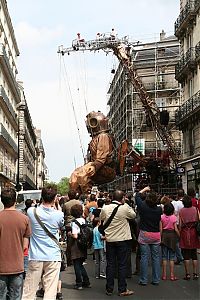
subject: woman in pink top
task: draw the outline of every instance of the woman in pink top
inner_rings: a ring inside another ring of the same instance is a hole
[[[174,272],[174,261],[176,257],[176,253],[175,252],[177,240],[179,236],[179,232],[177,226],[177,218],[174,214],[174,207],[171,203],[167,203],[169,204],[164,205],[164,212],[162,216],[161,217],[161,231],[162,241],[161,245],[162,249],[162,280],[166,280],[167,278],[167,262],[169,259],[170,263],[170,280],[173,281],[177,280],[177,277],[175,277]]]

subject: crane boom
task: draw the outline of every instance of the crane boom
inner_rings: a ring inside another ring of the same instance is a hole
[[[162,141],[164,145],[168,147],[170,157],[175,165],[176,166],[178,162],[178,153],[176,150],[176,146],[175,141],[166,126],[160,124],[160,110],[155,101],[150,98],[143,84],[141,79],[138,74],[131,56],[130,54],[130,50],[137,46],[138,42],[133,43],[129,42],[128,35],[120,39],[118,37],[109,35],[108,34],[104,34],[94,40],[86,41],[80,38],[72,41],[72,47],[69,48],[65,48],[62,46],[59,47],[58,52],[63,55],[67,53],[68,55],[72,52],[77,51],[93,51],[102,50],[107,53],[113,52],[114,54],[125,69],[128,77],[133,85],[136,92],[137,92],[143,107],[147,115],[149,116],[153,129],[155,129],[158,135]]]

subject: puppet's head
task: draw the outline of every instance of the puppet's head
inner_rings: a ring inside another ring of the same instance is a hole
[[[86,117],[86,124],[88,131],[91,135],[91,136],[96,135],[102,132],[108,132],[109,130],[109,121],[107,117],[102,113],[100,111],[96,112],[92,111]]]

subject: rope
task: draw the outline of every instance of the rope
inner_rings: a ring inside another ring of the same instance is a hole
[[[71,90],[69,82],[69,80],[64,60],[63,58],[63,63],[65,74],[64,72],[65,82],[68,88],[70,96],[71,104],[74,116],[76,126],[78,134],[80,145],[81,150],[83,158],[83,161],[85,157],[84,148],[82,142],[81,136],[80,134],[80,130],[78,124],[75,108],[74,104]]]

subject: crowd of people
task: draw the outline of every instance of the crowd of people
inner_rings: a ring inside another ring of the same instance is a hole
[[[61,288],[61,247],[59,241],[66,241],[66,254],[67,266],[73,266],[75,282],[74,287],[77,291],[91,287],[90,279],[85,264],[88,248],[80,244],[80,234],[84,234],[83,228],[88,228],[92,234],[92,247],[94,266],[94,276],[97,280],[101,278],[105,279],[105,285],[106,295],[111,296],[114,291],[115,278],[117,278],[119,296],[129,296],[135,292],[128,289],[126,279],[134,274],[139,276],[138,284],[144,287],[148,284],[159,285],[161,279],[175,281],[179,279],[175,273],[175,264],[184,263],[185,276],[183,280],[199,280],[197,251],[200,247],[200,239],[196,227],[199,220],[200,202],[195,196],[194,190],[189,188],[186,195],[183,189],[177,190],[177,195],[158,195],[147,186],[133,194],[126,194],[120,190],[116,190],[112,193],[100,192],[89,192],[85,195],[80,195],[71,189],[65,197],[59,196],[55,188],[50,185],[42,189],[42,198],[40,203],[35,203],[33,199],[26,200],[26,207],[23,212],[16,210],[16,191],[12,188],[4,188],[1,192],[1,198],[4,208],[0,213],[0,300],[34,300],[36,295],[47,300],[63,299]],[[132,267],[131,257],[134,250],[135,254],[135,272]],[[149,266],[152,271],[151,280],[149,274]]]

